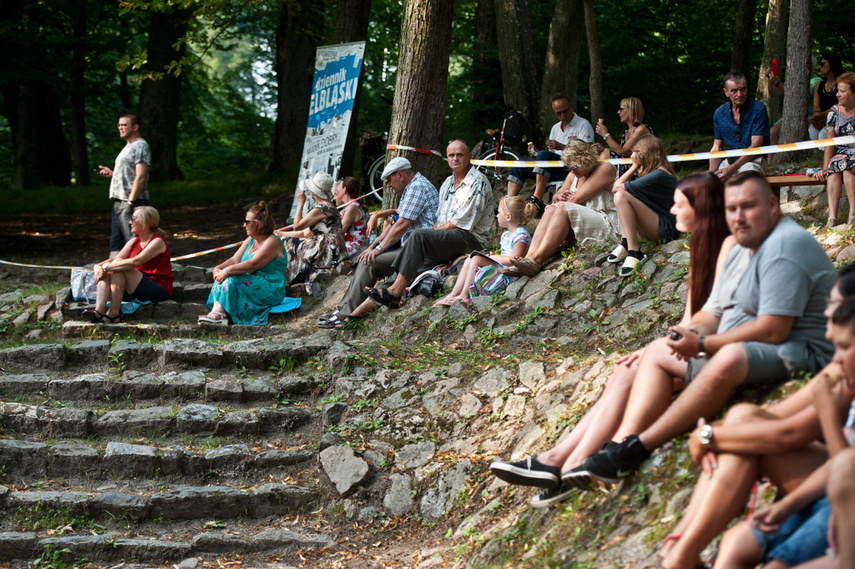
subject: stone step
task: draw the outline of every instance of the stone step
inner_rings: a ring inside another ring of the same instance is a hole
[[[121,316],[123,321],[132,323],[150,320],[162,322],[180,319],[194,321],[200,315],[207,314],[209,310],[203,301],[187,301],[166,300],[155,304],[142,305],[135,312]],[[63,316],[66,321],[76,321],[87,324],[82,318],[83,310],[94,308],[94,304],[82,302],[71,302],[63,310]]]
[[[86,558],[92,563],[114,562],[127,560],[171,566],[185,558],[235,552],[239,554],[264,553],[271,555],[288,555],[307,550],[336,547],[333,538],[326,534],[277,529],[255,532],[226,533],[221,531],[197,532],[189,539],[186,533],[178,539],[154,539],[128,538],[117,532],[111,532],[100,535],[75,535],[59,537],[49,537],[33,532],[14,532],[0,533],[0,562],[9,562],[17,559],[30,561],[44,552],[46,547],[51,551],[70,550],[59,557],[70,566],[75,559]]]
[[[229,444],[200,450],[190,449],[178,444],[150,445],[111,441],[105,445],[87,441],[65,441],[50,445],[36,441],[9,439],[0,439],[0,462],[3,466],[5,475],[18,480],[51,479],[126,480],[173,478],[179,476],[200,479],[248,476],[260,471],[262,476],[272,469],[287,469],[291,471],[296,467],[306,467],[319,456],[316,451],[303,448],[293,449],[271,448],[253,451],[245,444]],[[213,439],[199,439],[199,446],[218,443]]]
[[[67,402],[87,401],[100,406],[122,406],[137,407],[137,402],[155,400],[165,403],[175,399],[184,402],[198,400],[215,402],[242,403],[271,403],[306,395],[318,388],[319,383],[316,379],[295,376],[269,377],[271,378],[212,379],[201,371],[171,372],[156,374],[130,370],[119,377],[114,374],[104,372],[70,376],[65,378],[38,374],[0,375],[0,398],[14,399],[20,403],[39,404],[45,400]]]
[[[125,369],[148,369],[153,365],[217,369],[225,367],[256,369],[265,369],[286,362],[290,365],[298,365],[328,350],[332,343],[330,339],[331,332],[322,330],[311,335],[292,339],[263,338],[233,342],[223,346],[217,343],[187,338],[172,339],[159,344],[127,340],[85,340],[67,347],[63,344],[34,344],[0,350],[0,366],[8,372],[43,370],[64,370],[68,365],[89,366],[112,364],[121,366]],[[84,327],[101,328],[105,326],[76,322],[65,322],[63,330]],[[119,324],[137,331],[140,327]],[[75,332],[70,332],[69,336],[76,336]]]
[[[0,487],[0,511],[4,511],[3,525],[7,527],[17,522],[16,516],[26,515],[37,520],[41,512],[45,515],[58,510],[68,510],[70,514],[97,521],[108,521],[120,518],[129,521],[203,520],[207,518],[230,519],[241,517],[263,518],[269,516],[289,515],[304,511],[311,506],[318,494],[308,487],[278,483],[266,483],[254,489],[243,490],[225,485],[156,487],[161,490],[147,493],[111,491],[49,490],[23,491]]]
[[[0,404],[0,426],[22,435],[38,435],[49,438],[125,437],[146,438],[195,435],[237,436],[288,432],[320,417],[316,410],[304,407],[269,408],[247,411],[225,411],[211,405],[191,404],[183,406],[158,406],[141,409],[126,409],[97,414],[90,410],[70,407],[50,407],[9,402]]]

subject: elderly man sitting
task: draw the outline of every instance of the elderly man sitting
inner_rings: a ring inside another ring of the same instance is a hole
[[[387,288],[366,288],[366,293],[374,303],[398,309],[406,289],[419,273],[435,265],[447,262],[470,251],[485,248],[490,238],[495,207],[491,188],[488,181],[471,163],[471,151],[463,140],[454,140],[447,146],[447,159],[453,173],[443,183],[440,189],[440,203],[437,215],[437,222],[433,229],[415,231],[392,265],[398,273],[396,280]]]

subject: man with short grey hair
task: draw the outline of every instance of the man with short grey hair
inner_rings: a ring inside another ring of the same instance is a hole
[[[357,256],[355,274],[341,302],[332,314],[322,316],[318,324],[321,327],[340,327],[345,317],[354,313],[368,298],[364,290],[367,286],[373,286],[379,278],[391,276],[395,271],[392,267],[401,250],[397,245],[405,245],[414,230],[432,228],[436,222],[439,198],[436,188],[422,175],[414,171],[410,162],[405,157],[395,157],[387,164],[380,176],[386,185],[402,196],[398,208],[397,219],[392,223],[387,222],[382,233]]]
[[[754,148],[770,144],[770,131],[768,115],[765,105],[749,96],[747,79],[740,72],[729,72],[724,79],[724,94],[730,100],[714,112],[714,144],[710,152],[716,152],[728,150]],[[723,159],[717,158],[710,158],[709,172],[714,172],[723,182],[738,172],[753,170],[765,175],[766,169],[765,158],[753,155]]]

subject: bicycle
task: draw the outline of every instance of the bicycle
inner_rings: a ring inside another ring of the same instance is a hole
[[[386,138],[379,132],[371,130],[363,131],[363,133],[359,140],[360,147],[362,148],[362,159],[363,193],[368,194],[379,202],[382,202],[383,182],[380,176],[385,166],[386,160]]]
[[[506,105],[501,129],[486,129],[485,133],[493,139],[493,145],[486,151],[480,154],[476,159],[483,160],[523,160],[520,153],[512,148],[511,144],[525,144],[532,130],[527,119],[510,105]],[[506,183],[510,168],[504,167],[478,166],[479,171],[483,173],[494,188],[499,182]]]

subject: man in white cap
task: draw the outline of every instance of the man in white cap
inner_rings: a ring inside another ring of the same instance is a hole
[[[335,327],[341,324],[345,317],[354,313],[368,298],[364,288],[373,285],[381,277],[391,276],[395,271],[392,266],[402,249],[392,249],[400,242],[402,246],[407,243],[411,234],[416,230],[432,228],[436,222],[439,203],[437,190],[424,176],[414,171],[411,164],[405,157],[395,157],[387,164],[381,175],[384,182],[402,197],[398,207],[398,219],[393,223],[386,223],[382,234],[358,255],[355,274],[337,310],[330,315],[320,318],[319,327]]]

